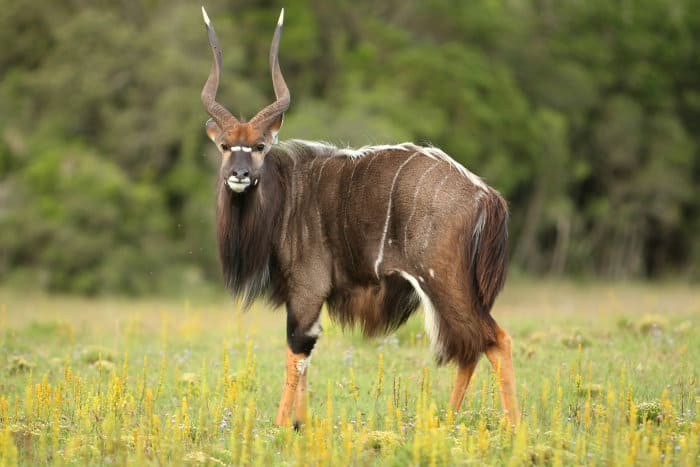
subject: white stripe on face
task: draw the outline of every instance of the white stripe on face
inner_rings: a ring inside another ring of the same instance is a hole
[[[252,148],[247,146],[233,146],[230,148],[231,152],[237,152],[241,151],[246,152],[252,152]]]

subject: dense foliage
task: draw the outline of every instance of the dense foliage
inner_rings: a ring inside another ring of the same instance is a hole
[[[694,0],[578,1],[521,0],[323,1],[254,2],[242,0],[206,4],[224,46],[224,77],[219,98],[237,114],[249,116],[273,99],[266,54],[280,6],[287,7],[280,62],[292,92],[292,105],[282,132],[283,138],[319,139],[353,145],[410,140],[438,145],[501,191],[511,201],[513,265],[527,272],[651,277],[669,274],[697,276],[700,259],[700,54],[700,10]],[[35,0],[30,3],[0,0],[0,249],[0,281],[82,293],[115,292],[143,293],[219,279],[213,240],[213,179],[218,157],[203,133],[204,114],[198,96],[212,60],[198,6],[186,1],[135,1]]]

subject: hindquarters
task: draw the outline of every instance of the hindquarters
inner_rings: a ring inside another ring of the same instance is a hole
[[[481,313],[474,309],[471,296],[473,292],[467,292],[464,287],[451,288],[434,282],[422,281],[409,273],[401,271],[401,275],[413,286],[419,296],[424,313],[424,323],[426,332],[430,340],[432,350],[439,365],[454,361],[460,365],[466,365],[476,361],[486,350],[495,343],[497,326],[495,321],[489,313]]]
[[[388,241],[381,276],[378,281],[354,282],[333,291],[327,300],[331,318],[345,326],[358,325],[365,335],[374,335],[391,331],[402,325],[422,302],[424,311],[425,327],[438,363],[455,362],[463,366],[472,363],[497,341],[497,325],[489,312],[504,283],[507,269],[508,216],[505,202],[495,190],[487,189],[469,209],[464,209],[431,221],[425,235],[410,238],[407,244]]]
[[[481,354],[496,343],[498,326],[490,313],[493,304],[505,281],[507,266],[508,235],[507,226],[508,217],[506,203],[498,193],[490,189],[481,196],[477,208],[473,211],[455,215],[449,222],[445,222],[437,235],[433,238],[432,245],[418,261],[418,267],[399,270],[400,275],[410,283],[420,298],[425,312],[425,323],[438,363],[454,361],[460,365],[468,365],[476,361]]]

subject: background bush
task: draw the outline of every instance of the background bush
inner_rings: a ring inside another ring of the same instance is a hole
[[[560,2],[541,0],[447,2],[443,0],[337,1],[284,2],[213,1],[206,4],[222,42],[225,57],[220,99],[237,115],[250,116],[273,99],[266,54],[280,6],[286,6],[285,31],[281,47],[281,63],[292,93],[292,106],[285,120],[283,138],[323,139],[345,146],[410,140],[438,145],[502,192],[510,200],[513,265],[526,273],[622,277],[699,276],[700,227],[700,10],[693,0],[663,0]],[[218,280],[213,230],[215,153],[203,133],[204,114],[198,97],[211,60],[198,6],[185,1],[131,1],[33,0],[31,4],[0,0],[0,203],[0,282],[91,294],[105,292],[148,293]]]

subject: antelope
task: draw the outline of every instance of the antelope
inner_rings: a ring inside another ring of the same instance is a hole
[[[507,269],[508,213],[505,199],[485,182],[437,148],[412,144],[366,146],[359,149],[339,148],[327,143],[298,140],[278,142],[277,136],[290,103],[290,93],[280,68],[278,54],[284,14],[282,9],[272,40],[269,61],[276,100],[247,121],[240,120],[215,100],[222,68],[222,52],[211,21],[201,8],[214,60],[200,97],[209,118],[205,131],[222,155],[217,184],[216,232],[223,279],[233,295],[241,297],[245,307],[258,297],[267,297],[273,304],[286,306],[286,375],[275,424],[299,428],[306,420],[307,371],[313,349],[321,333],[321,309],[325,302],[330,318],[344,327],[357,325],[367,337],[395,330],[422,304],[425,328],[438,364],[456,363],[456,377],[449,401],[453,410],[459,410],[477,362],[484,353],[497,373],[502,408],[512,425],[519,421],[510,337],[489,313],[504,283]]]

